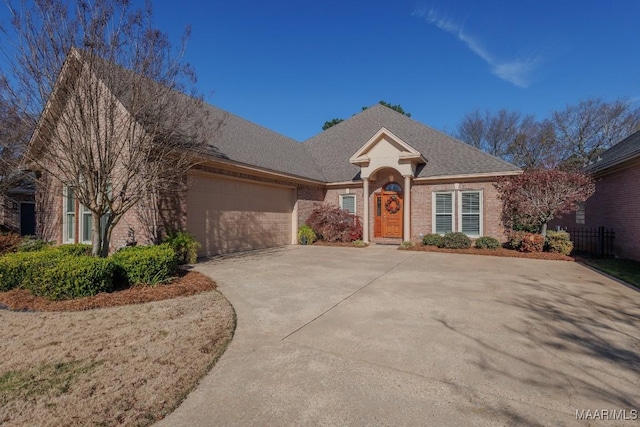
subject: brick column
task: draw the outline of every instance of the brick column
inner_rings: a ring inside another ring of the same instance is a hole
[[[411,176],[407,175],[408,176],[404,176],[404,191],[403,230],[403,241],[411,241],[411,226],[410,222],[411,214]]]
[[[364,243],[369,243],[369,178],[363,178],[363,239]]]

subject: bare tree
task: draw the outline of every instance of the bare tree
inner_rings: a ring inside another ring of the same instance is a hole
[[[508,160],[509,156],[509,148],[518,133],[520,122],[520,113],[503,109],[494,114],[486,110],[484,115],[478,110],[473,111],[465,116],[459,125],[457,137],[465,142],[491,154]]]
[[[24,153],[28,143],[30,134],[32,132],[35,120],[30,116],[22,114],[5,95],[8,95],[6,82],[0,84],[0,194],[3,195],[12,187],[19,184],[24,177],[20,167]]]
[[[547,121],[537,122],[533,116],[526,116],[522,121],[515,137],[508,149],[510,160],[515,164],[525,169],[553,168],[557,166],[561,160],[560,156],[555,147],[555,134],[552,122]]]
[[[552,112],[552,121],[554,125],[556,137],[556,146],[562,153],[565,160],[578,167],[596,159],[600,153],[623,139],[640,128],[640,108],[633,108],[630,101],[621,99],[608,103],[596,97],[580,101],[577,105],[568,105],[564,110]]]
[[[10,82],[11,99],[17,109],[36,115],[42,111],[27,153],[28,160],[57,182],[72,189],[77,200],[91,212],[93,255],[107,256],[113,229],[128,211],[150,195],[178,191],[186,171],[206,147],[206,109],[194,90],[195,75],[191,67],[182,60],[188,29],[179,48],[174,48],[166,34],[153,27],[150,2],[144,9],[135,9],[127,0],[99,0],[91,1],[21,0],[19,4],[8,6],[13,15],[12,30],[6,32],[7,38],[15,35],[10,66],[2,71],[5,81]]]

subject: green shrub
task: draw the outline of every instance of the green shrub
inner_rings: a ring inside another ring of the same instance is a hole
[[[422,245],[427,246],[439,246],[442,242],[442,236],[438,234],[428,234],[423,236],[422,241]]]
[[[91,255],[92,249],[92,245],[88,244],[65,244],[54,247],[52,250],[58,251],[66,255],[75,256],[87,256]]]
[[[51,243],[31,236],[25,236],[20,243],[18,250],[20,252],[28,252],[39,251],[51,245]]]
[[[34,279],[42,275],[45,270],[54,266],[63,255],[54,251],[37,251],[35,252],[22,252],[6,254],[0,258],[0,291],[7,291],[14,288],[23,287],[28,288]]]
[[[301,245],[309,245],[316,241],[317,239],[316,233],[314,232],[313,228],[307,225],[302,225],[304,226],[299,227],[297,235],[298,241]]]
[[[471,247],[471,241],[468,236],[463,233],[459,232],[449,232],[443,236],[439,247],[451,249],[465,249]]]
[[[474,246],[479,249],[492,249],[494,250],[500,248],[501,244],[498,240],[492,237],[486,236],[484,236],[477,239],[476,240]]]
[[[178,264],[182,265],[185,264],[196,264],[198,251],[201,247],[200,243],[198,243],[192,235],[183,231],[179,231],[168,234],[163,243],[172,248],[175,254]]]
[[[15,233],[4,233],[0,235],[0,255],[7,253],[14,252],[20,245],[22,241],[22,237]]]
[[[411,241],[403,241],[400,246],[403,249],[407,249],[412,247],[415,246],[415,243]]]
[[[52,300],[70,299],[95,295],[101,292],[110,292],[113,288],[113,281],[115,269],[115,265],[112,259],[82,256],[61,255],[55,259],[54,263],[41,270],[37,276],[32,278],[30,282],[23,285],[35,295],[45,297]]]
[[[529,233],[524,233],[519,249],[522,252],[542,252],[544,248],[545,238],[541,234]]]
[[[356,240],[352,242],[353,246],[358,247],[364,247],[368,245],[364,242],[365,241],[360,240]]]
[[[573,249],[573,244],[570,239],[570,235],[565,231],[548,231],[546,237],[545,243],[545,247],[549,252],[560,253],[565,255],[569,255]]]
[[[127,247],[117,252],[111,257],[116,265],[118,277],[123,279],[130,285],[154,285],[165,281],[174,276],[177,270],[177,261],[175,251],[167,244],[161,244],[163,245]]]

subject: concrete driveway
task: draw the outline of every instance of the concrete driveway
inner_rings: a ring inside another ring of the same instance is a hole
[[[640,293],[575,263],[400,251],[391,247],[375,246],[364,249],[325,247],[292,247],[199,264],[197,269],[215,279],[236,310],[239,323],[234,340],[219,362],[175,412],[161,422],[160,426],[263,425],[639,425],[640,410]],[[602,410],[615,411],[616,422],[602,420]],[[577,412],[596,420],[575,420]]]

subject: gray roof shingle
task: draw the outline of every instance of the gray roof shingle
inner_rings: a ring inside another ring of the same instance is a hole
[[[370,139],[383,126],[422,154],[429,162],[418,172],[418,177],[428,177],[521,171],[518,167],[435,130],[382,105],[377,104],[350,118],[303,142],[305,146],[329,182],[338,182],[356,179],[360,168],[349,163],[350,157]]]
[[[200,131],[209,141],[210,155],[242,164],[323,182],[338,182],[358,179],[359,167],[349,163],[350,157],[370,139],[383,126],[422,154],[429,162],[418,172],[418,177],[429,177],[519,171],[517,167],[411,119],[387,107],[377,104],[313,137],[301,143],[211,105],[202,103],[195,105],[205,113],[206,122]],[[99,76],[110,88],[116,97],[129,109],[130,89],[127,84],[131,71],[104,60],[98,68]],[[200,101],[179,92],[171,91],[169,95],[174,99],[176,106]],[[145,80],[152,90],[156,82]]]
[[[584,171],[590,173],[595,173],[616,165],[624,161],[640,156],[640,131],[637,131],[602,153],[600,155],[597,161],[594,162],[585,166]]]

